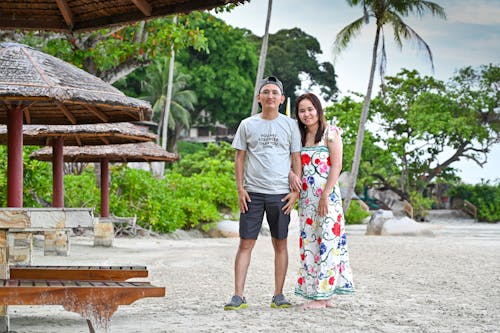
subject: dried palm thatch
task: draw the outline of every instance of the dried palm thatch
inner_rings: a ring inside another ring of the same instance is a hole
[[[24,114],[24,124],[79,124],[149,120],[152,112],[150,104],[144,101],[128,97],[119,90],[90,74],[66,62],[22,44],[12,43],[0,43],[0,123],[6,124],[7,118],[7,110],[18,107]]]
[[[147,162],[160,161],[173,162],[179,159],[178,154],[167,152],[160,146],[152,142],[146,142],[142,143],[138,143],[118,145],[90,146],[66,146],[63,148],[64,162],[98,162],[105,160],[112,162]],[[46,147],[31,153],[30,158],[43,161],[52,161],[52,148]]]
[[[79,125],[23,125],[23,144],[34,146],[50,146],[55,138],[60,137],[64,138],[64,145],[71,146],[120,144],[153,141],[157,139],[157,135],[149,132],[141,127],[128,123],[105,123],[101,124]],[[0,144],[7,144],[7,125],[0,125]]]
[[[230,3],[237,4],[244,3],[248,0],[165,0],[112,0],[100,1],[78,0],[25,0],[21,1],[13,0],[1,0],[0,5],[0,29],[6,30],[13,29],[26,29],[60,31],[69,32],[76,31],[80,32],[129,23],[177,13],[185,13],[195,10],[201,10],[210,9]]]

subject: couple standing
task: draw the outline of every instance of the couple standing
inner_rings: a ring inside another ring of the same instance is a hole
[[[265,211],[271,234],[275,257],[275,288],[271,303],[272,308],[289,308],[292,304],[282,295],[288,264],[287,238],[291,211],[299,198],[300,235],[299,242],[301,263],[295,289],[296,294],[309,300],[302,308],[320,308],[333,306],[332,296],[337,293],[354,291],[347,247],[340,191],[337,183],[342,163],[342,145],[339,128],[327,125],[319,99],[313,94],[304,94],[297,99],[295,110],[297,121],[279,113],[279,106],[284,102],[283,85],[276,77],[271,76],[262,81],[257,99],[263,111],[242,121],[235,136],[232,146],[236,149],[235,174],[240,212],[240,242],[236,256],[234,269],[235,277],[235,290],[230,302],[224,306],[225,311],[246,308],[247,304],[243,292],[252,251],[259,233]]]

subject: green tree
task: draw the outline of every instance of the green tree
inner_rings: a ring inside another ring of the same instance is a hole
[[[175,66],[172,90],[171,111],[169,115],[168,125],[171,130],[169,133],[167,151],[176,151],[176,147],[177,141],[182,129],[189,129],[190,125],[191,114],[195,109],[195,105],[197,101],[196,94],[191,90],[187,89],[189,83],[192,78],[188,75],[178,71],[178,66]],[[143,82],[145,95],[144,99],[148,100],[153,106],[153,120],[159,123],[158,133],[162,132],[161,130],[163,123],[167,91],[169,71],[169,57],[157,58],[147,69],[145,79]]]
[[[376,132],[366,131],[364,138],[362,156],[362,162],[360,166],[358,180],[357,192],[363,191],[364,187],[373,187],[376,182],[378,183],[380,175],[386,178],[390,177],[389,175],[397,174],[398,169],[391,152],[380,145],[380,133]],[[325,108],[325,116],[330,121],[343,129],[342,139],[344,148],[343,153],[343,166],[348,165],[348,161],[352,161],[356,139],[356,130],[361,112],[362,108],[362,103],[355,100],[348,96],[346,96],[332,105]],[[368,119],[371,123],[373,114],[371,114]],[[379,189],[383,190],[387,188],[383,185]],[[341,185],[345,187],[346,183]]]
[[[283,82],[285,95],[291,99],[291,104],[295,105],[296,91],[301,88],[303,80],[302,75],[306,77],[308,83],[307,90],[318,87],[323,99],[330,101],[336,97],[338,90],[336,83],[336,76],[333,65],[328,62],[319,63],[317,57],[322,53],[320,45],[316,38],[307,34],[298,28],[292,29],[283,29],[269,36],[269,46],[266,64],[265,76],[272,75],[276,75]]]
[[[432,55],[429,47],[425,41],[409,26],[403,21],[403,17],[407,17],[410,14],[415,14],[421,18],[428,10],[431,14],[445,18],[444,8],[430,1],[416,0],[346,0],[350,6],[355,6],[360,5],[363,9],[363,16],[354,21],[345,27],[337,34],[335,42],[335,52],[338,53],[347,47],[352,40],[359,32],[363,24],[369,23],[370,18],[374,18],[376,26],[375,36],[373,45],[370,71],[367,90],[360,119],[354,157],[352,163],[346,197],[344,204],[344,212],[349,207],[350,199],[355,187],[358,174],[365,131],[365,125],[368,117],[374,80],[374,75],[377,64],[377,57],[380,49],[382,58],[381,62],[382,68],[386,61],[385,42],[383,31],[383,27],[388,24],[392,27],[396,44],[401,48],[403,39],[416,41],[421,46],[425,49],[432,64]],[[381,46],[378,45],[382,42]]]
[[[236,29],[228,25],[223,21],[207,13],[198,12],[182,18],[178,21],[193,30],[203,30],[207,41],[208,52],[190,47],[176,53],[177,62],[187,69],[186,73],[190,74],[192,78],[190,86],[196,93],[198,100],[197,108],[193,115],[193,122],[200,124],[214,124],[218,121],[230,127],[236,127],[242,119],[250,115],[256,68],[258,60],[255,44],[249,41],[247,37],[251,33],[247,30]]]
[[[393,162],[396,168],[388,168],[384,174],[375,175],[384,185],[400,195],[402,199],[411,200],[412,193],[422,194],[429,183],[437,179],[441,181],[452,182],[457,178],[453,164],[464,158],[472,160],[482,167],[487,160],[487,155],[493,145],[499,143],[498,118],[494,110],[498,108],[499,96],[498,87],[494,82],[500,82],[500,72],[498,67],[490,65],[476,70],[469,67],[461,70],[448,84],[427,76],[421,77],[417,71],[403,70],[394,77],[386,77],[386,90],[372,102],[372,112],[376,115],[383,134],[378,137],[379,145],[387,148],[394,158]]]
[[[178,25],[174,24],[171,17],[166,17],[114,28],[105,29],[89,33],[75,34],[62,34],[47,32],[34,32],[18,33],[14,35],[15,41],[27,44],[71,63],[102,79],[107,82],[112,83],[132,72],[136,69],[147,65],[158,56],[165,54],[169,54],[172,46],[177,50],[189,46],[199,51],[206,50],[207,41],[201,29],[192,29],[185,25]],[[11,38],[9,34],[3,34],[0,38],[4,40]]]

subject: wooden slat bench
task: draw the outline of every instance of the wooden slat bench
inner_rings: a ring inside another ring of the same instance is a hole
[[[0,304],[17,305],[62,305],[66,310],[78,313],[87,320],[90,332],[95,332],[93,326],[97,324],[107,330],[109,326],[109,320],[120,305],[128,305],[141,298],[148,297],[165,297],[165,288],[154,286],[147,282],[89,281],[49,280],[27,280],[9,279],[0,281]]]
[[[90,280],[95,281],[125,281],[132,278],[139,278],[148,277],[148,269],[144,266],[10,266],[10,279],[43,280],[75,280],[86,281]]]

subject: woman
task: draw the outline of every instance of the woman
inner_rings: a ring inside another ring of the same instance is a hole
[[[339,293],[353,292],[354,288],[347,247],[344,217],[338,181],[342,165],[342,152],[341,129],[326,123],[321,103],[317,96],[311,93],[306,93],[297,98],[295,110],[302,139],[302,187],[299,200],[300,236],[299,240],[301,265],[294,293],[311,301],[303,305],[303,309],[333,307],[332,296]]]

